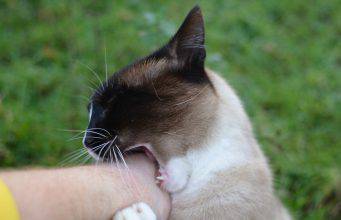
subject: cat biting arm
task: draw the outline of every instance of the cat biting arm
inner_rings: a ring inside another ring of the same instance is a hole
[[[168,43],[153,53],[132,63],[114,74],[94,92],[90,99],[89,108],[90,118],[87,131],[84,136],[84,144],[90,153],[104,161],[112,161],[115,155],[116,163],[124,162],[125,158],[137,151],[145,153],[159,169],[156,178],[162,188],[171,194],[172,200],[171,219],[181,220],[186,219],[291,219],[286,211],[274,194],[272,184],[272,176],[268,163],[253,134],[252,127],[239,98],[230,85],[216,73],[205,68],[205,60],[206,56],[204,22],[200,8],[196,6],[191,10],[178,30]],[[153,212],[146,203],[138,203],[118,212],[115,216],[115,220],[155,219]]]

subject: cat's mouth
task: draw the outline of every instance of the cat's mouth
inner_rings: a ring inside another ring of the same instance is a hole
[[[159,169],[160,164],[158,159],[155,153],[152,149],[150,145],[148,144],[143,144],[139,145],[136,145],[129,147],[123,151],[127,155],[131,154],[142,153],[146,155],[149,160],[151,160]]]
[[[115,148],[111,148],[111,146],[104,147],[102,148],[98,148],[95,152],[89,148],[87,146],[87,149],[90,155],[94,157],[96,161],[100,160],[100,161],[113,163],[114,161],[118,162],[122,161],[125,163],[123,158],[125,157],[129,157],[129,155],[141,153],[145,155],[155,166],[157,171],[159,170],[161,166],[162,166],[158,157],[151,146],[152,145],[145,143],[147,144],[138,144],[128,147],[123,150],[121,150],[117,147]],[[157,177],[160,173],[156,173]]]

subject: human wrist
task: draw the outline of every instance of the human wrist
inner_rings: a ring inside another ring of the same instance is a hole
[[[149,162],[144,158],[140,156],[135,156],[127,159],[127,164],[130,169],[125,169],[121,168],[121,170],[114,165],[110,165],[88,166],[76,168],[76,173],[84,173],[78,178],[82,181],[90,180],[87,185],[88,189],[85,190],[88,194],[82,194],[85,206],[94,205],[97,207],[106,207],[102,209],[109,210],[109,213],[102,213],[102,217],[105,218],[111,217],[117,209],[121,209],[138,202],[142,202],[146,203],[151,207],[158,217],[158,219],[167,219],[170,211],[170,199],[168,194],[160,190],[160,189],[155,183],[154,174],[155,170],[154,165]],[[98,215],[96,219],[100,219]],[[84,218],[88,216],[83,216]]]
[[[142,185],[142,198],[135,198],[135,202],[144,202],[150,205],[153,210],[156,214],[158,218],[156,219],[168,219],[168,217],[170,210],[171,203],[169,194],[162,190],[156,185],[155,176],[155,165],[150,162],[145,156],[139,155],[135,155],[128,158],[127,163],[131,165],[131,169],[140,184]],[[145,190],[143,190],[144,186]]]

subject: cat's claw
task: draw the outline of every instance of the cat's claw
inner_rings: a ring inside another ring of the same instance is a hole
[[[140,202],[141,203],[136,203],[131,206],[121,210],[122,211],[118,211],[113,218],[113,220],[156,220],[156,216],[155,214],[150,207],[146,203]]]

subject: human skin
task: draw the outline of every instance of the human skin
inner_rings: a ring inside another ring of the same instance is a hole
[[[6,171],[0,172],[0,178],[6,183],[13,195],[22,219],[111,219],[116,211],[126,207],[134,203],[142,201],[150,205],[157,215],[158,219],[167,219],[170,209],[170,199],[167,193],[161,191],[155,183],[155,166],[147,159],[142,155],[132,155],[126,159],[130,170],[123,169],[119,170],[115,165],[94,165],[78,167],[55,169],[37,169],[14,171]]]

